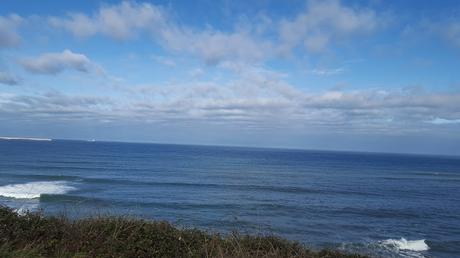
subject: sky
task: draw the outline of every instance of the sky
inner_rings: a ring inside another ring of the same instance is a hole
[[[453,0],[434,1],[422,0],[393,1],[277,0],[232,1],[228,0],[166,1],[53,1],[3,0],[0,5],[0,136],[41,137],[59,139],[72,139],[266,147],[460,155],[460,2]]]

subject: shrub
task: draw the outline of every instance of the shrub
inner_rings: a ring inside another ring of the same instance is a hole
[[[78,220],[70,220],[64,217],[46,217],[39,213],[27,213],[23,215],[19,215],[9,208],[0,207],[0,257],[120,257],[309,257],[313,258],[322,257],[363,257],[355,254],[346,254],[331,250],[313,251],[298,243],[286,240],[273,236],[257,236],[241,235],[234,233],[225,236],[207,233],[196,229],[178,229],[166,222],[149,221],[145,220],[115,217],[100,217]]]

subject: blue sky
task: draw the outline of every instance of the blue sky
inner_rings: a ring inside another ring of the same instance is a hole
[[[460,4],[456,1],[334,1],[272,1],[268,0],[240,1],[37,1],[3,1],[0,10],[0,135],[195,144],[239,145],[269,147],[448,154],[460,154]]]

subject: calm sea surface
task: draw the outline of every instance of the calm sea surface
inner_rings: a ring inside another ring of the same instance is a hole
[[[274,234],[302,242],[314,248],[329,247],[387,257],[460,257],[460,157],[445,157],[272,149],[97,142],[65,141],[38,142],[34,141],[0,140],[0,203],[14,208],[18,211],[43,209],[46,214],[64,213],[73,217],[104,214],[119,214],[170,221],[178,226],[193,227],[224,233],[236,230],[240,232],[255,234]]]

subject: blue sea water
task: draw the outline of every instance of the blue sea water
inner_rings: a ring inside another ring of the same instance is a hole
[[[232,231],[255,234],[274,234],[304,243],[314,248],[331,247],[383,257],[460,257],[460,157],[430,156],[249,148],[124,143],[53,140],[49,142],[10,140],[0,140],[0,203],[21,211],[42,209],[47,215],[64,213],[73,217],[107,214],[117,214],[170,221],[179,226],[192,227],[225,233]]]

